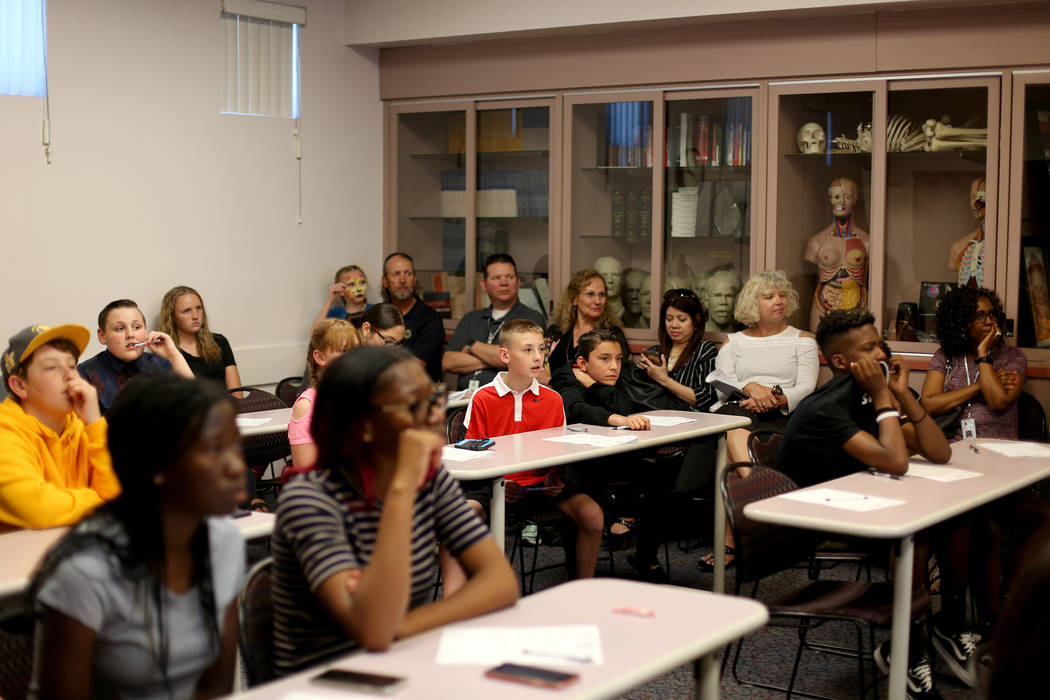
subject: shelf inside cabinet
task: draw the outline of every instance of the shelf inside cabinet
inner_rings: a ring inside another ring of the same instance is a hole
[[[549,156],[549,150],[532,150],[530,151],[480,151],[476,153],[480,157],[495,157],[524,158],[545,157]],[[461,159],[465,157],[466,153],[416,153],[410,154],[410,158],[421,159]]]
[[[615,171],[633,173],[651,173],[652,169],[651,167],[643,166],[596,166],[592,167],[579,168],[582,172],[602,172]]]
[[[477,220],[512,220],[545,222],[549,220],[549,217],[535,216],[477,216]],[[409,219],[413,221],[464,221],[464,217],[445,217],[437,215],[433,216],[410,216]]]
[[[695,165],[693,166],[667,166],[668,172],[689,173],[695,173],[699,175],[699,179],[705,181],[728,180],[736,180],[745,181],[751,179],[751,166],[725,166]]]

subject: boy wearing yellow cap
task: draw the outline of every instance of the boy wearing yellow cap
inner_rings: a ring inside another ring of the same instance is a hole
[[[74,524],[90,511],[119,494],[120,486],[112,467],[107,447],[107,425],[100,413],[96,389],[77,374],[76,362],[91,337],[87,328],[72,324],[53,327],[37,325],[26,328],[11,337],[0,361],[4,382],[10,396],[0,404],[0,532],[15,529],[41,529]]]

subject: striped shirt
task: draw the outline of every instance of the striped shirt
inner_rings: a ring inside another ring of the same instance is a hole
[[[693,390],[696,401],[694,410],[705,411],[717,400],[717,396],[712,386],[707,383],[706,378],[714,370],[718,349],[715,344],[707,340],[701,340],[688,359],[685,364],[680,363],[673,369],[669,371],[670,378],[679,383]],[[657,344],[647,349],[659,353],[660,349]]]
[[[316,593],[324,581],[341,570],[366,568],[375,550],[380,514],[379,505],[370,505],[356,488],[328,470],[316,470],[295,479],[281,490],[277,511],[277,520],[271,543],[274,562],[272,592],[274,611],[274,659],[276,673],[282,675],[311,666],[354,649],[357,645],[324,608]],[[411,542],[411,608],[428,602],[437,559],[437,542],[445,544],[453,555],[458,555],[488,535],[488,531],[468,506],[456,481],[441,467],[430,484],[416,494]]]

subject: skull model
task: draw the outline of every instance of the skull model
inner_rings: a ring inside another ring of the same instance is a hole
[[[797,145],[800,153],[807,154],[820,154],[825,152],[826,140],[826,136],[823,128],[818,124],[814,122],[810,122],[805,124],[798,130],[796,138]]]

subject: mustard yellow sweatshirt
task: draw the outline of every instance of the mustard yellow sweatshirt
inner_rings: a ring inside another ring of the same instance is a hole
[[[120,486],[113,469],[107,445],[107,424],[104,418],[86,426],[72,411],[68,416],[62,432],[57,434],[25,411],[9,397],[0,404],[0,531],[15,529],[41,529],[72,525],[105,501],[112,500],[120,493]]]

